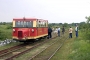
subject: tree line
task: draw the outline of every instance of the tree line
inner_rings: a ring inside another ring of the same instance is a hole
[[[12,22],[0,22],[0,26],[1,25],[11,24],[12,26]]]

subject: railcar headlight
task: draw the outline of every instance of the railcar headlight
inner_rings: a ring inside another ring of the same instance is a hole
[[[34,29],[32,29],[32,32],[34,32]]]
[[[12,30],[15,31],[15,29]]]

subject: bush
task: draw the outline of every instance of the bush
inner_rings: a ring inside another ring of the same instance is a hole
[[[5,39],[5,36],[3,35],[5,35],[3,30],[0,30],[0,40]]]
[[[12,29],[12,27],[13,26],[9,25],[8,24],[7,29]]]
[[[12,34],[12,29],[10,28],[13,28],[9,25],[1,25],[0,28],[0,40],[5,40],[6,38],[11,39],[12,36],[11,32]]]
[[[82,39],[86,40],[90,40],[90,34],[89,30],[85,29],[83,29],[81,30],[82,34],[82,36],[81,34]]]

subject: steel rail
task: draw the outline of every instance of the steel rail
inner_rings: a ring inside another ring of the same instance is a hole
[[[66,38],[63,42],[63,43],[59,45],[59,46],[55,51],[47,60],[50,60],[56,53],[63,45],[68,38]]]
[[[56,41],[49,46],[44,49],[43,50],[39,52],[35,55],[28,59],[29,60],[33,60],[36,56],[44,51],[49,47],[56,43],[57,41],[58,43],[58,40]],[[60,39],[61,39],[61,38],[60,37]]]
[[[49,46],[47,47],[43,50],[38,53],[27,60],[32,60],[36,57],[41,53],[46,50],[46,49],[54,44],[60,40],[57,40],[57,41],[53,43]],[[47,60],[51,58],[52,56],[53,58],[53,55],[58,51],[56,50],[60,49],[63,44],[64,44],[65,40],[69,39],[66,37],[66,38],[63,42],[63,43],[59,45],[59,46],[49,58],[47,58]],[[68,34],[66,34],[61,36],[64,37],[66,35]],[[61,39],[61,38],[60,37],[60,39]],[[60,45],[61,45],[61,46],[60,47]]]
[[[15,49],[25,44],[20,44],[15,46],[5,49],[0,51],[0,55],[6,53],[11,50],[14,49]]]
[[[24,51],[22,51],[22,52],[17,54],[5,59],[6,60],[13,60],[13,58],[17,57],[31,50],[44,43],[48,41],[50,39],[45,40],[45,41],[34,46]],[[57,37],[52,37],[54,38],[50,38],[53,39]]]

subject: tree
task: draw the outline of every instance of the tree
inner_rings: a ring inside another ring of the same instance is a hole
[[[86,16],[85,18],[87,19],[87,23],[90,23],[90,16],[88,17]]]
[[[90,40],[90,16],[88,17],[86,16],[85,18],[87,19],[86,23],[82,26],[84,27],[83,30],[84,30],[83,33],[83,38],[87,39],[85,40]]]
[[[87,26],[86,27],[88,31],[90,28],[90,16],[88,17],[86,16],[85,18],[87,19],[86,24],[87,22]]]
[[[66,27],[68,26],[68,23],[64,23],[63,26]]]

